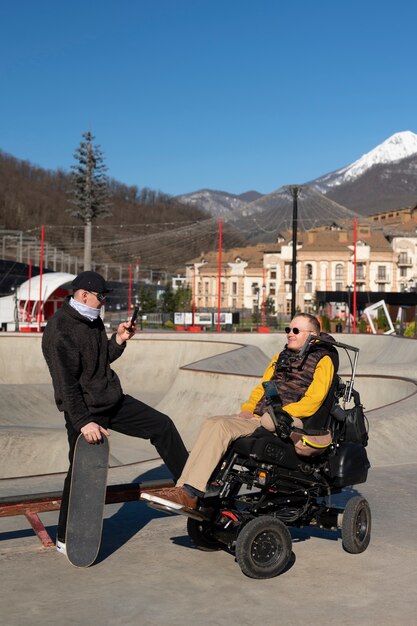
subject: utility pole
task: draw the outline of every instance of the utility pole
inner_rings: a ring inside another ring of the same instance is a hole
[[[292,227],[292,279],[291,292],[292,296],[291,303],[291,319],[296,315],[296,303],[297,281],[297,237],[298,215],[298,196],[301,186],[298,185],[288,186],[293,198]]]
[[[351,322],[350,324],[351,316],[351,300],[352,284],[351,286],[350,284],[346,286],[347,294],[347,310],[348,308],[346,321],[347,323],[347,333],[349,333],[350,335],[351,329]]]

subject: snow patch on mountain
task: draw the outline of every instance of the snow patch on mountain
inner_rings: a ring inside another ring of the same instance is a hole
[[[235,212],[241,210],[247,203],[234,194],[230,194],[226,192],[205,189],[176,197],[178,201],[200,207],[208,212],[212,215],[217,217],[221,216],[227,219],[232,217]]]

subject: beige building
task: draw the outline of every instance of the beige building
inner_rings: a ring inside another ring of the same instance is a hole
[[[275,244],[262,244],[222,251],[220,287],[220,305],[223,310],[255,310],[268,298],[273,305],[276,313],[288,315],[291,311],[292,259],[292,237],[290,232],[284,232]],[[405,209],[382,219],[380,214],[357,224],[356,279],[357,291],[380,292],[392,292],[408,290],[417,280],[417,210]],[[354,286],[354,239],[353,226],[333,225],[298,233],[297,252],[297,298],[296,307],[305,311],[314,311],[315,292],[346,291]],[[187,264],[185,281],[193,290],[196,306],[198,310],[215,309],[218,305],[218,251],[209,251]]]
[[[387,238],[391,243],[393,249],[394,255],[396,277],[397,291],[407,291],[417,286],[417,207],[410,209],[405,209],[380,213],[371,217],[372,220],[382,227]]]

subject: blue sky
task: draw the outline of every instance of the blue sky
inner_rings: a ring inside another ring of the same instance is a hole
[[[0,150],[49,169],[69,169],[83,132],[90,128],[103,149],[110,176],[129,185],[154,188],[174,195],[207,188],[239,193],[253,189],[265,194],[286,184],[302,183],[350,163],[397,131],[417,131],[416,29],[417,10],[415,1],[338,0],[170,0],[21,0],[2,4],[0,15]]]

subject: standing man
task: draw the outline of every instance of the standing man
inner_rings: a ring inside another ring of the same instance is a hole
[[[268,413],[262,383],[271,380],[276,381],[277,387],[282,403],[282,407],[293,419],[294,425],[302,428],[304,423],[320,417],[320,410],[332,385],[333,378],[338,366],[338,357],[336,348],[320,343],[320,324],[313,315],[306,313],[299,313],[292,320],[289,327],[285,329],[288,336],[287,344],[282,352],[275,355],[264,372],[261,382],[254,388],[248,400],[240,408],[240,412],[233,415],[212,417],[204,422],[176,487],[159,490],[141,491],[141,499],[165,505],[174,510],[192,511],[197,508],[199,498],[204,498],[209,478],[231,442],[240,437],[251,435],[261,425],[270,430],[276,430]],[[302,359],[297,358],[310,334],[317,337]]]
[[[121,323],[115,333],[108,339],[100,314],[100,309],[110,289],[101,275],[90,270],[79,274],[72,283],[74,294],[65,300],[62,307],[49,320],[43,335],[42,348],[52,379],[57,408],[64,413],[69,445],[69,456],[70,466],[65,480],[57,531],[57,550],[65,553],[65,537],[73,455],[76,442],[80,432],[91,445],[101,440],[102,436],[109,436],[109,428],[128,435],[150,440],[177,481],[189,455],[174,424],[170,418],[131,396],[124,394],[117,374],[111,369],[110,364],[122,355],[128,341],[136,331],[130,322]]]

